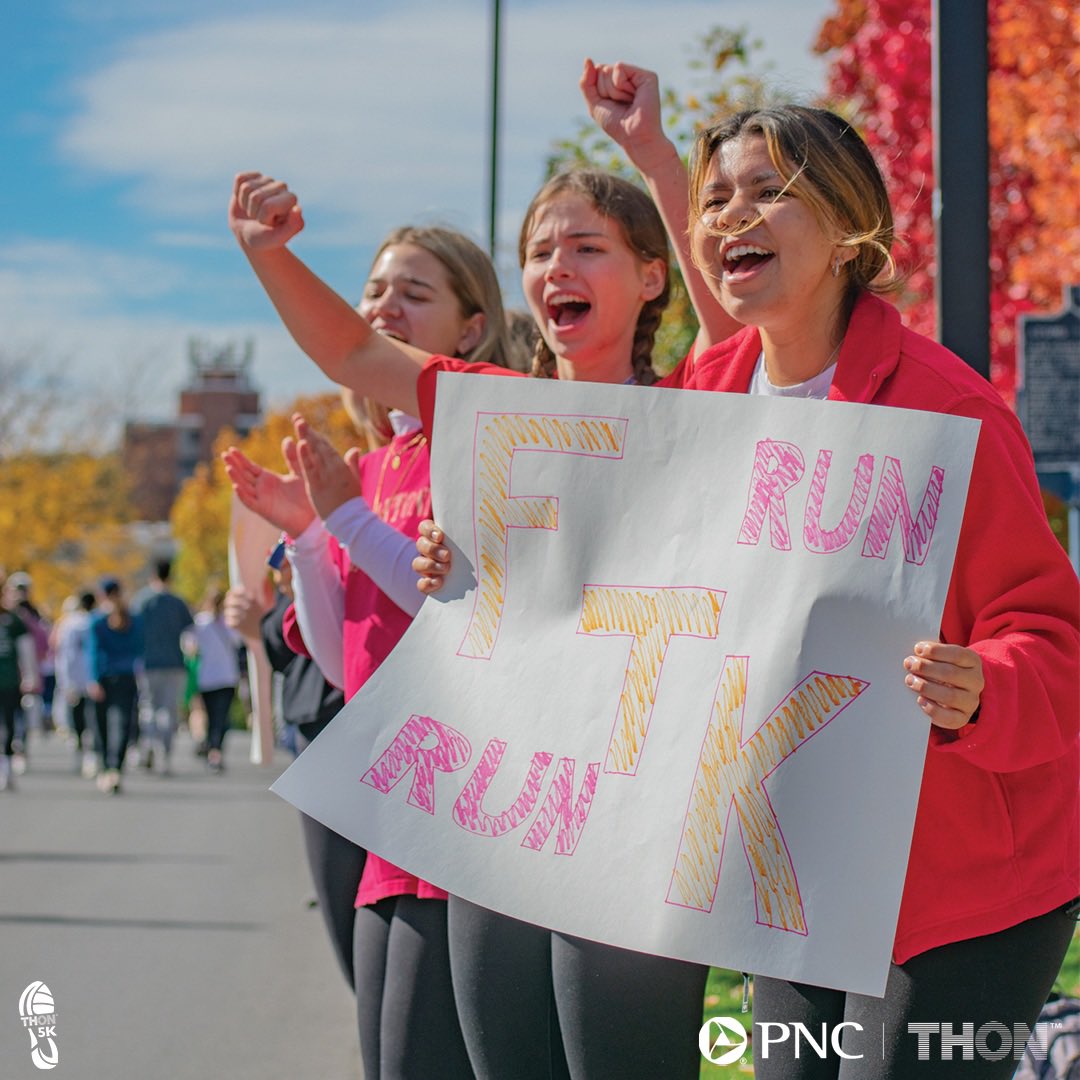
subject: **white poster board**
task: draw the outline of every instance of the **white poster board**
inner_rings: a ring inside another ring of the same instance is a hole
[[[232,497],[228,557],[230,586],[244,588],[253,596],[260,597],[264,594],[267,578],[267,559],[277,542],[280,530],[241,503],[234,491]],[[248,678],[251,697],[251,729],[250,760],[255,764],[268,765],[272,763],[274,748],[272,670],[261,639],[244,637],[247,654]]]
[[[278,794],[362,846],[469,900],[557,930],[648,952],[873,994],[884,990],[929,725],[904,682],[903,661],[917,640],[937,637],[978,431],[977,421],[862,405],[440,374],[432,467],[436,517],[454,544],[453,575],[372,679],[273,787]]]

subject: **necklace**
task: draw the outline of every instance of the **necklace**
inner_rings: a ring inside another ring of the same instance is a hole
[[[427,443],[427,436],[419,432],[401,448],[385,454],[381,464],[372,506],[375,513],[381,518],[384,505],[395,497],[399,492],[417,459]],[[384,500],[383,489],[388,469],[398,472],[397,482],[392,491],[388,493]],[[403,456],[410,450],[414,451],[402,470]]]

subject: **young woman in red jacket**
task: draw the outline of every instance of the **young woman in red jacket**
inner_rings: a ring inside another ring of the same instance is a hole
[[[755,1074],[761,1080],[927,1080],[953,1076],[1011,1077],[1023,1045],[1003,1054],[1001,1036],[1033,1026],[1058,972],[1076,922],[1080,875],[1080,808],[1078,583],[1068,558],[1047,524],[1029,446],[1015,416],[984,379],[944,347],[903,327],[897,310],[882,297],[900,284],[891,254],[894,240],[891,208],[883,179],[867,147],[845,120],[823,109],[781,107],[742,112],[703,131],[696,142],[689,199],[693,255],[713,297],[746,329],[681,364],[661,386],[870,403],[971,417],[982,421],[971,483],[939,640],[916,642],[896,666],[928,723],[927,756],[886,992],[882,999],[760,977],[755,980],[754,1022],[801,1022],[814,1034],[844,1023],[842,1049],[821,1058],[791,1040],[770,1046],[767,1060],[755,1039]],[[432,523],[425,523],[416,562],[422,592],[436,590],[449,555]],[[604,72],[624,108],[647,84],[650,73],[619,64]],[[947,1048],[934,1033],[948,1029],[970,1045]],[[854,868],[851,888],[873,867]]]

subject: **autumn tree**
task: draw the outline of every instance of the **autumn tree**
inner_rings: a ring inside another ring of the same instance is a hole
[[[170,520],[178,551],[172,579],[177,591],[196,604],[211,581],[228,582],[227,550],[233,490],[225,474],[220,454],[231,445],[237,445],[253,461],[275,471],[284,471],[281,441],[292,432],[291,416],[295,412],[302,413],[314,429],[325,434],[340,451],[366,443],[336,394],[332,393],[298,399],[286,409],[269,413],[263,423],[241,441],[231,429],[223,430],[216,439],[212,464],[199,464],[194,475],[184,482],[173,507]]]
[[[1032,4],[1017,0],[989,0],[989,67],[991,379],[1010,400],[1016,387],[1016,316],[1028,310],[1055,310],[1060,304],[1062,285],[1076,280],[1080,269],[1080,157],[1076,122],[1080,76],[1080,8],[1055,0]],[[837,108],[851,117],[871,147],[889,183],[900,235],[906,240],[905,260],[912,271],[901,304],[907,322],[920,333],[934,333],[935,242],[931,202],[933,188],[930,0],[837,0],[834,12],[823,22],[815,49],[830,58],[828,87]]]
[[[126,580],[144,565],[145,552],[129,528],[130,513],[124,474],[117,454],[96,455],[86,452],[37,452],[27,450],[0,458],[0,534],[5,538],[0,554],[0,561],[8,571],[25,570],[33,577],[35,602],[57,614],[64,598],[92,584],[105,572]]]
[[[1080,133],[1080,7],[1073,3],[994,0],[989,5],[990,58],[989,115],[991,206],[992,358],[995,380],[1008,395],[1015,388],[1017,316],[1028,310],[1053,311],[1060,307],[1063,285],[1080,282]]]

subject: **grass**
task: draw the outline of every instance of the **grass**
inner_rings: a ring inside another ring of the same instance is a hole
[[[747,1030],[751,1030],[752,1016],[752,998],[750,1012],[742,1015],[743,979],[740,973],[714,968],[710,972],[706,989],[704,1015],[705,1021],[714,1016],[732,1016],[742,1021]],[[1073,938],[1054,987],[1055,991],[1066,996],[1080,997],[1080,927]],[[743,1078],[754,1075],[749,1049],[745,1061],[726,1066],[714,1065],[701,1058],[700,1080],[716,1080],[721,1077],[734,1078]]]

